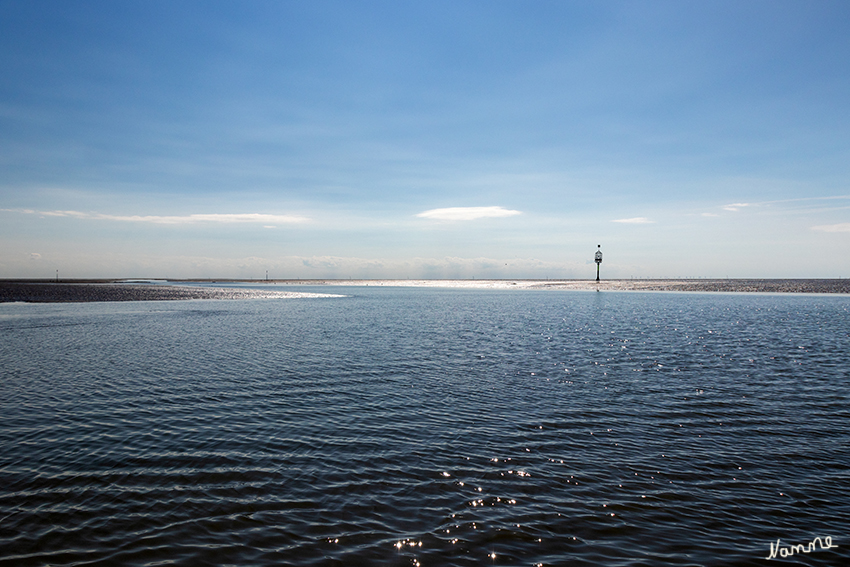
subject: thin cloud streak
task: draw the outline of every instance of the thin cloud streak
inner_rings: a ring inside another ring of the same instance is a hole
[[[498,206],[491,206],[489,207],[460,207],[433,209],[425,211],[416,215],[417,217],[438,220],[444,220],[459,221],[474,220],[482,218],[496,218],[513,216],[522,214],[521,211],[511,210]]]
[[[142,223],[165,224],[220,223],[224,224],[243,223],[262,223],[268,227],[270,223],[279,223],[288,224],[310,222],[310,218],[293,215],[281,215],[254,213],[222,213],[179,215],[113,215],[98,213],[89,213],[69,210],[39,211],[28,209],[19,210],[7,209],[0,209],[6,212],[17,212],[49,217],[68,217],[72,218]]]
[[[812,230],[816,231],[833,233],[844,232],[850,232],[850,223],[838,223],[840,224],[826,225],[820,225],[811,227]]]
[[[653,224],[656,222],[644,217],[634,217],[636,218],[619,219],[610,221],[612,222],[628,224]]]
[[[758,203],[749,203],[745,205],[767,205],[779,203],[801,202],[806,201],[840,200],[846,200],[850,199],[850,195],[832,195],[834,196],[808,197],[765,201]]]
[[[796,198],[744,203],[733,203],[721,206],[721,208],[726,211],[737,212],[746,207],[759,207],[791,203],[800,203],[816,201],[827,201],[846,200],[850,199],[850,195],[834,195],[832,196]]]

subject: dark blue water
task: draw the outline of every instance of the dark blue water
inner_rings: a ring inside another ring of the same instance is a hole
[[[0,565],[752,565],[780,563],[818,566],[850,564],[850,298],[829,296],[615,293],[363,288],[334,288],[343,298],[264,300],[0,305]],[[778,538],[783,547],[830,536],[836,548],[765,560]]]

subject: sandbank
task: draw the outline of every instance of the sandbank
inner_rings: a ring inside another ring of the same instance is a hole
[[[478,289],[613,291],[721,292],[850,294],[850,279],[760,279],[622,280],[510,280],[449,279],[443,280],[415,279],[327,279],[289,280],[191,280],[169,281],[85,280],[55,282],[44,280],[0,280],[0,302],[47,302],[148,301],[159,300],[325,297],[334,295],[281,290],[280,286],[364,286]],[[253,287],[225,287],[233,284],[248,284]],[[216,283],[224,287],[214,287]]]

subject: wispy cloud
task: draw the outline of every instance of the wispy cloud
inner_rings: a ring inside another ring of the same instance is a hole
[[[514,216],[522,214],[521,211],[507,209],[497,206],[491,206],[489,207],[460,207],[433,209],[425,211],[416,215],[417,217],[440,220],[450,220],[457,221],[474,220],[482,218],[493,218]]]
[[[850,232],[850,223],[840,223],[838,224],[827,225],[823,225],[815,226],[811,227],[812,230],[824,232]]]
[[[812,197],[808,197],[788,199],[765,201],[761,203],[751,203],[746,205],[767,205],[781,203],[803,202],[810,201],[821,201],[844,200],[850,200],[850,195],[831,195],[833,196]]]
[[[813,197],[809,197],[753,202],[746,202],[726,204],[721,207],[724,211],[738,212],[742,209],[748,207],[756,208],[765,207],[774,207],[778,205],[800,204],[804,205],[803,209],[796,207],[792,207],[792,209],[812,211],[810,204],[827,201],[845,201],[850,200],[850,195],[831,195],[833,196]],[[846,204],[838,207],[829,207],[830,210],[842,209],[846,208]]]
[[[718,217],[719,215],[715,213],[705,212],[700,214],[702,215],[700,216],[707,217]]]
[[[113,215],[100,213],[66,210],[40,211],[28,209],[0,209],[7,212],[17,212],[49,217],[63,217],[124,222],[163,224],[221,223],[225,224],[242,223],[260,223],[268,227],[270,223],[285,224],[309,222],[310,218],[294,215],[283,215],[252,213],[221,213],[159,216],[161,215]]]
[[[635,218],[618,219],[610,221],[612,222],[628,224],[652,224],[656,222],[644,217],[633,217]]]

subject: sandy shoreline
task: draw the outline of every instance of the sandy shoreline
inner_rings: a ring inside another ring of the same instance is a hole
[[[120,280],[81,280],[54,282],[43,280],[0,280],[0,302],[68,302],[221,299],[317,297],[329,295],[280,290],[279,286],[329,286],[437,287],[442,288],[539,290],[624,291],[715,292],[806,293],[850,294],[850,280],[821,279],[817,280],[790,279],[644,280],[604,280],[600,282],[588,280],[335,280],[182,280],[157,283]],[[259,287],[252,289],[237,287],[207,287],[211,285],[254,284]],[[266,285],[278,287],[278,289],[261,289]]]
[[[282,280],[269,283],[281,284],[409,287],[471,288],[476,289],[538,289],[599,291],[677,291],[700,292],[751,292],[774,293],[850,293],[850,280],[824,279],[737,279],[674,280],[603,280],[599,282],[591,280],[296,280]]]

